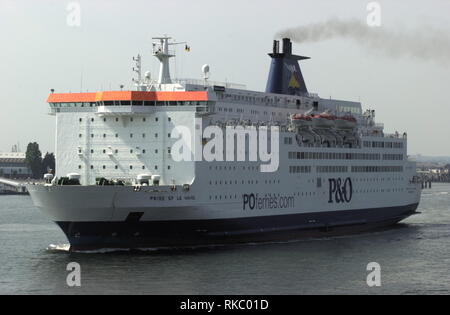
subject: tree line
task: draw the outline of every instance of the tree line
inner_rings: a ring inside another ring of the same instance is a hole
[[[26,152],[26,162],[30,169],[32,174],[32,178],[37,179],[42,179],[43,175],[51,171],[55,174],[55,157],[53,153],[47,152],[43,158],[42,154],[39,148],[39,144],[35,142],[28,144]]]

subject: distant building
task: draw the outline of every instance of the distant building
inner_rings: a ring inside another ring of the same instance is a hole
[[[25,157],[25,153],[17,152],[12,152],[10,153],[0,153],[0,177],[13,178],[27,178],[32,176],[31,170],[27,164]]]

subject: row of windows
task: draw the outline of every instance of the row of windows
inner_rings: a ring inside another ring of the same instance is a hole
[[[129,164],[129,169],[131,170],[136,169],[140,169],[144,170],[147,168],[144,166],[139,166],[141,167],[130,165]],[[103,169],[104,170],[108,169],[108,166],[104,165],[100,166],[98,166],[99,169]],[[90,169],[93,170],[97,168],[93,165],[90,165]],[[114,169],[117,170],[119,169],[119,167],[118,165],[114,165]],[[79,170],[83,169],[83,167],[84,166],[80,165],[78,167]],[[154,168],[156,170],[158,170],[158,165],[155,165]],[[170,164],[167,168],[169,171],[171,168]]]
[[[141,149],[143,150],[137,149],[135,150],[131,149],[129,150],[130,154],[135,154],[133,153],[140,154],[145,154],[147,153],[146,149]],[[104,149],[102,150],[103,154],[118,154],[120,150],[116,149],[114,151],[111,149],[105,150],[107,149]],[[78,153],[80,154],[84,153],[83,152],[82,148],[78,148]],[[167,153],[170,154],[171,154],[171,149],[169,146],[167,149]],[[94,154],[96,150],[92,149],[90,151],[91,154]],[[159,150],[155,148],[154,153],[157,154],[158,154]]]
[[[403,172],[403,166],[351,166],[351,172],[358,173],[366,173],[387,172]],[[348,166],[317,166],[315,170],[319,173],[343,173],[348,172]],[[312,168],[311,166],[289,166],[289,173],[310,173]]]
[[[213,168],[216,170],[223,170],[225,171],[230,170],[228,171],[235,170],[243,170],[260,171],[260,167],[256,166],[250,166],[246,167],[244,166],[240,167],[232,166],[218,166],[212,167],[214,166],[209,166],[209,170],[213,170]]]
[[[129,120],[130,122],[134,122],[135,120],[135,118],[134,117],[130,117]],[[142,117],[142,122],[146,122],[147,120],[148,119],[144,117],[143,119]],[[159,120],[159,118],[157,117],[155,117],[155,122],[158,122]],[[83,118],[79,118],[79,122],[81,123],[83,122]],[[95,118],[91,118],[90,120],[91,122],[95,122]],[[103,118],[103,122],[107,122],[108,120],[107,118]],[[119,122],[120,119],[118,118],[113,119],[117,122]],[[168,116],[168,121],[171,122],[171,118],[169,117]]]
[[[376,177],[372,178],[355,178],[354,181],[357,182],[376,182],[393,181],[400,181],[404,180],[404,178],[400,176],[398,177],[384,177],[380,178]]]
[[[359,172],[357,173],[364,172],[372,173],[377,172],[403,172],[403,166],[352,166],[351,168],[351,172]]]
[[[402,189],[367,189],[355,190],[354,193],[360,193],[358,194],[365,193],[387,193],[394,192],[392,193],[398,192],[402,192],[405,190],[401,188]]]
[[[361,114],[362,112],[361,108],[360,107],[352,106],[338,106],[338,110],[343,113],[347,113],[349,112],[353,114]]]
[[[322,152],[288,152],[288,159],[303,159],[312,160],[310,159],[319,160],[380,160],[380,154],[376,153],[344,153]]]
[[[221,112],[223,112],[221,111],[231,113],[233,112],[233,108],[222,107],[218,107],[218,111]],[[253,115],[260,115],[260,112],[256,110],[250,110],[250,114]],[[282,116],[284,114],[281,112],[271,112],[271,116],[276,116],[278,113],[278,116]],[[243,113],[246,111],[243,109],[238,108],[236,111],[238,113]],[[268,115],[270,114],[266,111],[263,111],[264,115]]]
[[[218,95],[220,99],[229,98],[233,100],[234,101],[240,101],[256,103],[262,103],[266,100],[269,103],[273,103],[273,99],[271,98],[267,98],[250,96],[246,96],[231,94],[218,94]]]
[[[233,195],[225,195],[224,194],[223,199],[227,200],[227,199],[231,200],[234,199],[238,199],[237,195],[234,195],[234,198]],[[212,197],[214,196],[209,196],[209,200],[222,200],[222,195],[217,196],[216,194],[216,196]]]
[[[2,173],[3,174],[22,174],[22,171],[24,174],[28,174],[29,172],[27,168],[15,168],[9,169],[5,167],[4,168],[0,168],[0,177]]]
[[[403,160],[403,154],[383,154],[383,160]]]
[[[259,183],[258,180],[234,180],[227,181],[227,180],[221,181],[223,180],[217,181],[209,181],[209,184],[212,185],[236,185],[240,183],[243,184],[257,184]],[[280,180],[265,180],[264,183],[267,184],[279,184],[280,182]]]
[[[302,103],[301,99],[296,99],[287,97],[281,98],[283,97],[272,97],[266,96],[262,97],[248,96],[232,94],[225,94],[219,93],[218,95],[219,99],[229,99],[235,102],[241,102],[252,103],[257,105],[278,104],[295,104],[298,109],[302,105],[308,105],[306,102],[303,104]],[[314,105],[318,106],[318,102],[314,102]]]
[[[245,185],[259,184],[259,180],[223,180],[217,181],[209,181],[209,185],[236,185],[240,184]],[[352,179],[356,182],[377,182],[392,181],[399,181],[403,180],[403,177],[392,178],[392,180],[389,176],[388,178],[358,178]],[[264,184],[280,184],[280,180],[264,180]],[[399,189],[395,188],[391,189],[394,191],[399,191]],[[314,180],[308,180],[309,183],[314,183]],[[319,182],[320,178],[318,178]],[[298,195],[300,196],[300,192]],[[262,180],[261,183],[262,185]]]
[[[50,103],[51,107],[55,108],[86,107],[109,106],[191,106],[206,105],[209,103],[206,101],[101,101],[97,102],[90,102],[68,103]]]
[[[132,138],[136,135],[132,133],[130,133],[129,136],[131,138]],[[113,136],[115,136],[115,138],[119,138],[119,134],[117,133]],[[146,138],[146,134],[144,133],[140,136],[142,136],[142,138]],[[91,138],[95,138],[95,134],[90,134]],[[154,136],[156,138],[158,138],[158,133],[155,133]],[[171,138],[171,133],[168,133],[167,137],[170,138]],[[82,138],[83,136],[84,135],[80,133],[79,136],[79,138]],[[107,134],[103,134],[102,137],[105,138],[107,137]]]
[[[363,141],[363,145],[364,147],[379,148],[394,148],[399,149],[403,148],[403,142],[392,142],[374,141]]]
[[[347,166],[317,166],[316,168],[318,173],[341,173],[349,171]]]
[[[310,173],[311,171],[311,166],[289,166],[289,173]]]

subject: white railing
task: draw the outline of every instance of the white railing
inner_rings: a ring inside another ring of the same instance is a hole
[[[360,135],[364,136],[377,137],[388,138],[403,139],[407,139],[407,134],[405,133],[393,133],[393,134],[381,132],[369,131],[364,131],[360,133],[362,134]]]
[[[241,89],[245,90],[247,85],[234,83],[227,82],[223,82],[204,80],[198,79],[182,78],[180,79],[175,79],[171,80],[175,83],[178,83],[184,85],[188,84],[206,86],[222,86],[227,88],[236,89]]]

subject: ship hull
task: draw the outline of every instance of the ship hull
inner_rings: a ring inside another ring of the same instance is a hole
[[[154,248],[175,248],[243,243],[282,241],[314,237],[325,237],[352,234],[376,230],[393,225],[416,213],[418,203],[402,206],[326,212],[249,217],[243,218],[169,221],[147,221],[129,220],[122,222],[56,222],[65,233],[70,243],[72,251],[77,251],[101,249],[131,249]]]

